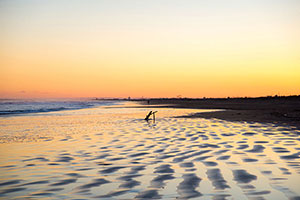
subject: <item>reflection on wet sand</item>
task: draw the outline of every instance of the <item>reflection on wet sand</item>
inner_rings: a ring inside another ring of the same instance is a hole
[[[256,199],[295,199],[300,198],[300,142],[299,137],[300,131],[291,127],[281,127],[270,124],[256,124],[232,122],[210,119],[195,119],[171,118],[178,115],[188,114],[194,110],[176,109],[160,109],[155,123],[143,121],[143,116],[148,110],[144,108],[123,108],[110,109],[96,108],[84,110],[68,112],[58,115],[24,116],[5,118],[1,119],[1,125],[0,166],[0,198],[5,199],[89,199],[93,198],[108,199]]]

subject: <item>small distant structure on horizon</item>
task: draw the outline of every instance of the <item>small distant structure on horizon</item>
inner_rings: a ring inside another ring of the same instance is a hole
[[[131,100],[131,97],[130,96],[126,99]]]

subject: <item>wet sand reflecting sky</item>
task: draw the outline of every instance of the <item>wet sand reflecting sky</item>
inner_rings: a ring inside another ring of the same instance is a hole
[[[158,109],[156,122],[142,120],[150,109],[144,108],[95,108],[90,109],[24,116],[4,117],[0,118],[0,142],[0,199],[90,199],[94,198],[107,199],[176,199],[293,199],[300,198],[300,144],[299,137],[300,131],[291,127],[281,127],[270,124],[228,122],[220,120],[171,118],[175,116],[187,114],[198,110],[180,109]]]

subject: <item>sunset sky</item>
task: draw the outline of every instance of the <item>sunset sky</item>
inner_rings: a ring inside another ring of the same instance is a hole
[[[300,0],[206,0],[89,0],[85,1],[49,0],[0,0],[0,98],[40,98],[75,97],[174,97],[180,95],[184,97],[208,97],[286,95],[300,94]]]

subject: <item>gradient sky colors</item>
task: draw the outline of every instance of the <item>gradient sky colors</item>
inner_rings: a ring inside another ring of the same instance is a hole
[[[42,0],[1,0],[0,8],[0,98],[75,97],[173,97],[179,95],[190,97],[211,97],[285,95],[300,94],[300,0],[253,0],[249,1],[217,0],[206,1],[202,0],[97,0],[91,1]]]

